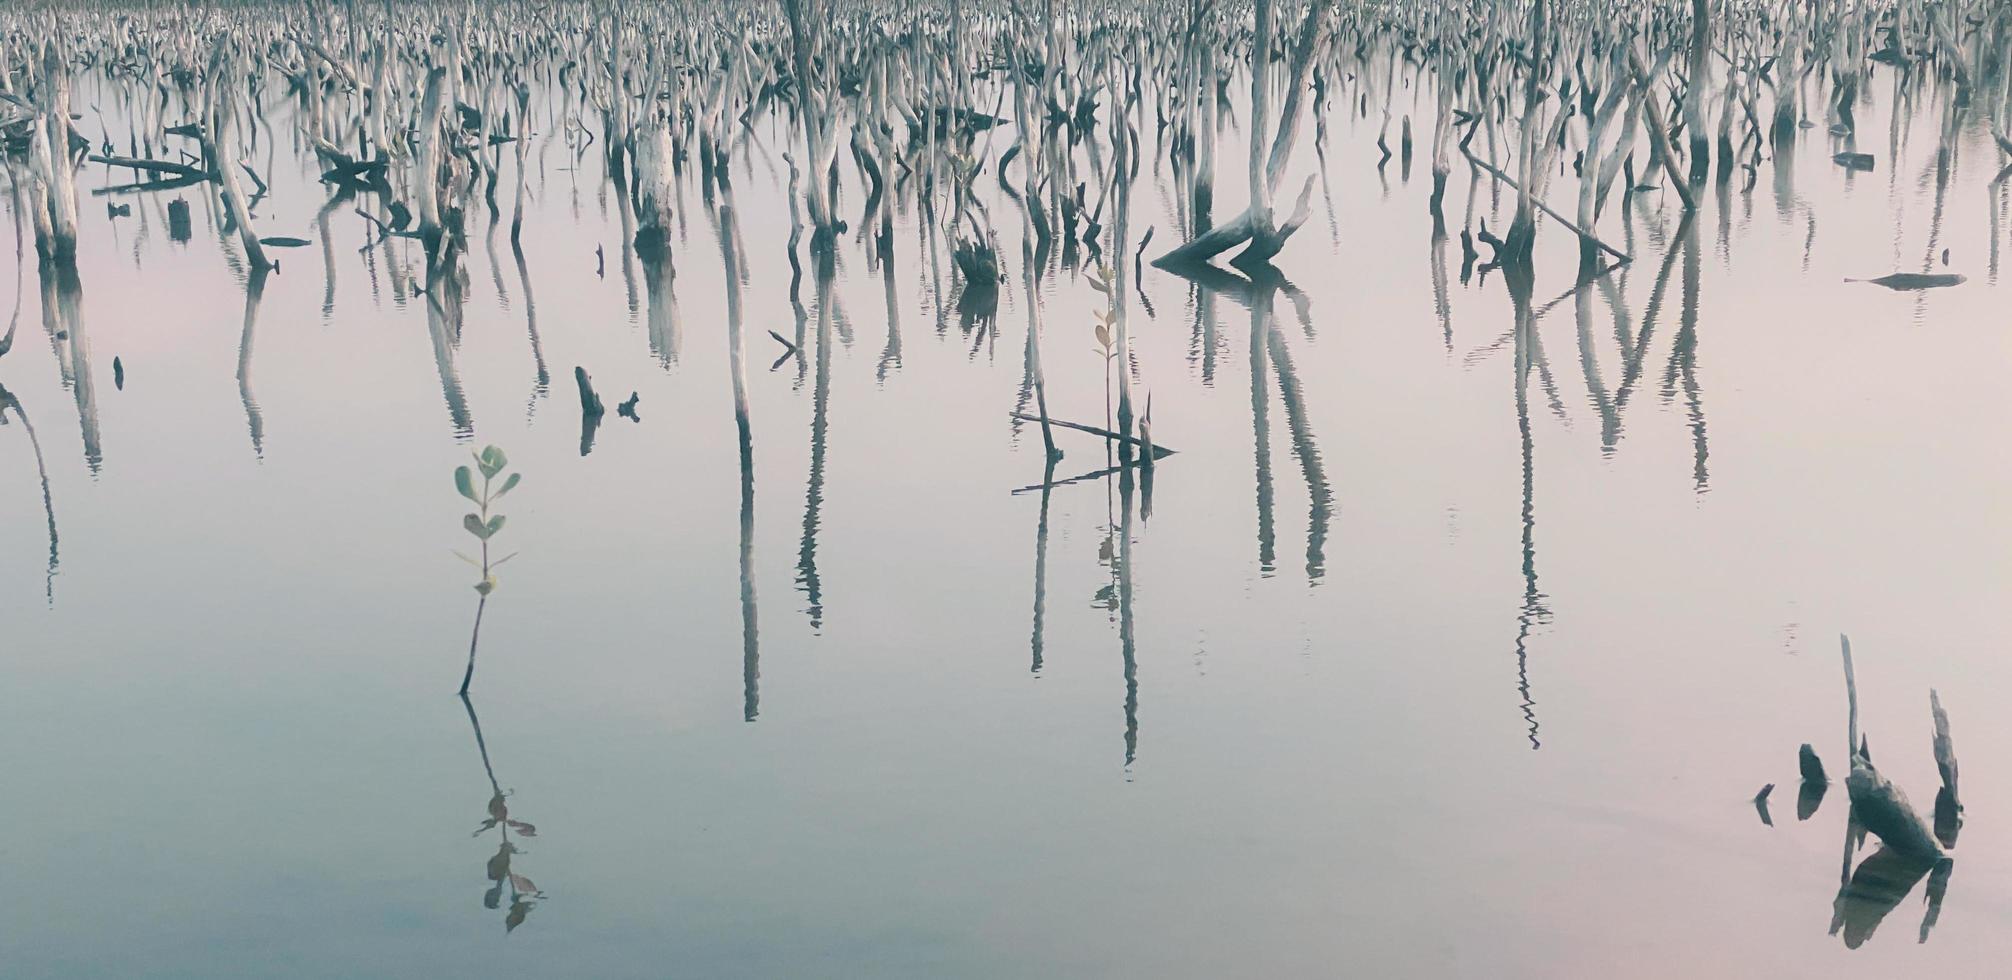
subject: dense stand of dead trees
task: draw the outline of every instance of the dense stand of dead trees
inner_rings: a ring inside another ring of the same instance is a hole
[[[1330,120],[1382,114],[1377,146],[1388,162],[1393,117],[1408,166],[1413,131],[1399,92],[1429,114],[1430,209],[1436,241],[1446,235],[1445,188],[1464,159],[1473,185],[1514,194],[1505,228],[1476,219],[1472,193],[1460,233],[1468,264],[1491,248],[1488,263],[1528,280],[1542,229],[1554,225],[1577,244],[1581,278],[1633,258],[1611,229],[1614,200],[1663,187],[1687,215],[1706,186],[1751,185],[1809,129],[1853,150],[1862,94],[1874,65],[1886,66],[1899,96],[1932,85],[1951,93],[1945,135],[1972,118],[2012,157],[2012,7],[1994,0],[749,0],[616,6],[608,2],[107,4],[33,1],[0,10],[0,144],[8,193],[32,230],[47,292],[80,247],[78,171],[89,161],[121,181],[89,189],[91,197],[144,198],[192,187],[246,286],[247,371],[257,291],[275,264],[255,226],[265,184],[250,158],[261,143],[288,138],[317,157],[328,197],[318,225],[353,210],[390,258],[392,244],[418,243],[424,274],[407,281],[392,263],[393,289],[425,297],[444,390],[457,430],[473,425],[453,366],[470,238],[486,241],[505,223],[516,246],[555,147],[576,169],[595,155],[603,190],[618,204],[623,240],[615,260],[637,305],[639,264],[649,305],[651,348],[667,365],[678,357],[673,244],[696,206],[728,198],[730,174],[779,155],[789,170],[789,260],[823,279],[841,252],[864,250],[870,268],[895,263],[897,215],[918,215],[919,253],[940,310],[994,328],[1000,283],[1022,278],[1027,308],[1028,385],[1052,457],[1038,279],[1056,264],[1100,271],[1116,445],[1130,447],[1143,381],[1130,354],[1132,294],[1147,260],[1188,274],[1224,255],[1246,272],[1265,268],[1306,222]],[[1133,187],[1148,167],[1168,196],[1173,227],[1135,228]],[[1219,180],[1218,155],[1242,143],[1247,171]],[[892,317],[883,370],[900,359]],[[1019,226],[1018,270],[1002,243]]]
[[[1769,0],[1639,0],[1618,4],[1549,0],[1391,5],[1357,0],[1126,0],[1059,6],[1051,0],[985,0],[918,7],[884,0],[814,0],[618,7],[601,2],[377,5],[351,1],[286,5],[25,5],[0,14],[0,110],[12,180],[26,193],[40,253],[59,261],[75,253],[77,228],[75,173],[85,155],[135,173],[134,191],[203,183],[217,196],[251,267],[266,267],[238,179],[245,144],[266,136],[266,110],[284,98],[334,184],[373,199],[382,232],[424,241],[430,278],[450,271],[473,210],[500,217],[499,174],[515,169],[511,238],[522,233],[525,143],[560,135],[577,150],[597,142],[611,178],[629,201],[634,249],[658,262],[689,162],[712,187],[764,111],[789,118],[805,177],[797,188],[813,256],[842,247],[849,225],[836,194],[848,160],[874,201],[858,222],[883,251],[893,208],[912,199],[941,226],[965,277],[997,276],[997,230],[976,176],[990,168],[1038,242],[1102,251],[1114,226],[1102,207],[1145,161],[1174,166],[1184,226],[1161,264],[1203,261],[1237,248],[1239,264],[1269,261],[1306,220],[1312,181],[1294,155],[1307,116],[1376,99],[1388,124],[1396,81],[1432,85],[1430,153],[1435,221],[1456,153],[1517,195],[1505,234],[1485,237],[1504,265],[1527,264],[1543,218],[1579,239],[1587,267],[1628,256],[1601,238],[1600,221],[1615,191],[1667,180],[1684,208],[1696,207],[1694,185],[1757,170],[1773,145],[1810,124],[1850,136],[1868,65],[1878,62],[1951,80],[1997,135],[2006,132],[2008,9],[1987,0],[1895,0],[1851,5]],[[86,135],[72,92],[85,73],[101,73],[128,110],[129,132]],[[1233,118],[1249,147],[1243,210],[1216,218],[1218,143]],[[1576,205],[1553,206],[1549,184],[1565,173],[1577,180]]]

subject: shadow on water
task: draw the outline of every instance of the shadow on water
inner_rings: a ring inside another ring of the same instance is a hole
[[[523,924],[529,913],[546,896],[519,868],[518,859],[527,853],[518,842],[537,837],[537,829],[533,824],[512,817],[509,800],[515,791],[504,791],[497,778],[479,720],[471,699],[466,694],[459,696],[469,721],[491,792],[485,807],[486,814],[473,836],[480,837],[494,830],[498,848],[485,862],[485,877],[491,883],[482,898],[482,906],[490,911],[504,909],[504,899],[509,899],[503,922],[507,933]]]

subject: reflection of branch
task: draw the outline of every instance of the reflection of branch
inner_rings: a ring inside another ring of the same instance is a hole
[[[237,375],[241,398],[246,414],[249,433],[255,455],[262,459],[263,418],[251,388],[251,371],[257,319],[268,269],[254,265],[248,274]]]
[[[715,229],[722,256],[727,301],[729,360],[739,454],[740,492],[738,565],[743,635],[743,721],[754,722],[759,712],[759,657],[758,614],[753,569],[754,498],[755,491],[750,410],[745,377],[745,347],[739,236],[730,186],[721,182],[722,201],[715,215]]]
[[[1518,630],[1514,643],[1521,711],[1526,720],[1533,751],[1541,748],[1538,721],[1535,714],[1528,669],[1528,639],[1535,624],[1548,620],[1549,613],[1538,585],[1534,540],[1534,450],[1529,408],[1528,387],[1533,359],[1536,315],[1530,305],[1530,284],[1527,271],[1511,271],[1507,277],[1516,319],[1514,329],[1516,344],[1515,383],[1515,405],[1520,441],[1521,463],[1521,569],[1524,580],[1522,603],[1517,616]]]
[[[523,293],[529,341],[535,369],[532,404],[547,392],[549,385],[549,372],[542,353],[542,346],[537,324],[535,302],[525,257],[520,243],[513,239],[512,247]]]
[[[1682,295],[1679,330],[1673,342],[1669,364],[1664,375],[1662,394],[1666,400],[1673,398],[1680,383],[1684,395],[1694,443],[1694,489],[1701,492],[1708,488],[1706,425],[1701,402],[1701,395],[1695,372],[1696,330],[1698,313],[1701,265],[1695,231],[1686,224],[1679,246],[1684,252]]]
[[[831,271],[827,263],[819,259],[817,272],[817,326],[810,465],[806,488],[805,506],[799,555],[797,583],[803,588],[809,605],[806,610],[813,631],[821,629],[823,619],[822,586],[816,567],[816,540],[823,497],[824,471],[827,444],[831,354]]]
[[[1049,425],[1066,428],[1099,436],[1111,441],[1142,448],[1146,445],[1140,438],[1085,424],[1050,418],[1045,419],[1041,416],[1020,412],[1011,412],[1011,417],[1019,421],[1034,422],[1044,422]],[[1154,443],[1153,448],[1156,459],[1174,454],[1176,451]]]
[[[1049,533],[1049,507],[1052,488],[1056,485],[1053,478],[1055,461],[1051,456],[1047,462],[1043,483],[1039,485],[1041,499],[1036,534],[1033,599],[1033,621],[1031,637],[1031,671],[1038,673],[1042,667],[1046,590],[1046,558]]]
[[[1127,467],[1119,473],[1121,519],[1116,565],[1121,652],[1125,690],[1124,712],[1125,718],[1125,763],[1128,767],[1136,760],[1139,736],[1136,637],[1133,614],[1132,539],[1132,506],[1134,483],[1131,470]]]
[[[450,272],[438,280],[441,288],[428,290],[425,295],[428,328],[445,401],[454,431],[458,436],[466,437],[472,434],[473,422],[454,361],[454,345],[458,342],[461,315],[458,276]]]
[[[1017,495],[1067,486],[1088,483],[1131,469],[1143,468],[1145,462],[1141,459],[1134,459],[1063,479],[1055,479],[1051,467],[1044,478],[1044,482],[1014,489],[1010,494]]]
[[[1282,332],[1274,328],[1269,331],[1269,349],[1277,378],[1294,452],[1300,462],[1310,499],[1306,568],[1310,581],[1317,581],[1324,572],[1324,545],[1331,508],[1332,494],[1307,415],[1299,380]]]
[[[77,405],[80,429],[86,463],[95,474],[103,463],[98,414],[90,366],[88,336],[81,308],[81,285],[75,264],[44,261],[37,266],[44,309],[44,326],[58,355],[62,377],[71,387]]]
[[[53,579],[58,567],[58,535],[53,510],[53,503],[49,480],[43,455],[34,429],[18,399],[0,384],[0,421],[4,421],[5,409],[12,408],[22,424],[28,436],[36,463],[42,490],[49,541],[49,555],[45,587],[45,599],[53,604]]]

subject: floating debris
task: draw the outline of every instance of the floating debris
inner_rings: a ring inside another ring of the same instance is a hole
[[[1868,283],[1899,291],[1948,287],[1958,285],[1968,280],[1961,274],[1914,273],[1894,273],[1882,277],[1867,279],[1846,278],[1845,282],[1857,282]]]

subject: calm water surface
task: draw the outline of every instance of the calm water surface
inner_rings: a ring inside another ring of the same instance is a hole
[[[11,976],[1056,976],[1991,976],[2012,953],[2012,715],[2012,626],[2002,612],[2012,550],[2008,296],[1997,282],[1997,154],[1983,128],[1962,130],[1944,183],[1926,107],[1915,138],[1888,145],[1891,77],[1875,72],[1859,121],[1877,170],[1848,174],[1820,126],[1755,187],[1711,187],[1688,229],[1667,191],[1632,197],[1621,243],[1638,261],[1575,292],[1576,246],[1554,226],[1542,232],[1528,338],[1501,277],[1459,274],[1469,169],[1458,161],[1447,203],[1454,239],[1432,241],[1427,159],[1376,169],[1376,119],[1333,109],[1323,154],[1303,139],[1296,174],[1319,173],[1312,220],[1280,256],[1278,289],[1209,289],[1148,266],[1128,300],[1139,382],[1167,456],[1144,487],[1102,475],[1042,491],[1041,436],[1007,416],[1024,402],[1027,298],[1013,203],[979,181],[1006,245],[996,321],[963,319],[946,245],[908,205],[884,265],[848,235],[831,284],[790,290],[784,127],[764,116],[733,163],[753,455],[747,555],[719,213],[687,185],[668,282],[644,275],[598,161],[555,133],[536,142],[522,257],[473,215],[460,321],[415,291],[417,243],[373,247],[352,202],[332,206],[282,104],[252,159],[273,189],[256,210],[261,234],[298,236],[247,323],[242,268],[199,189],[187,242],[170,236],[169,194],[86,200],[77,282],[20,270],[19,341],[0,367],[46,458],[55,552],[30,443],[16,417],[0,433],[0,743],[5,753],[1,972]],[[1969,816],[1938,925],[1923,944],[1918,886],[1857,950],[1830,934],[1846,815],[1842,791],[1797,821],[1795,748],[1807,740],[1841,773],[1846,728],[1837,634],[1852,634],[1866,731],[1883,769],[1925,806],[1933,794],[1928,688],[1951,712]],[[500,547],[517,552],[486,612],[472,714],[454,696],[475,608],[450,470],[492,442],[524,473]],[[1089,319],[1102,297],[1059,261],[1038,278],[1052,413],[1102,425],[1104,388]],[[1134,195],[1127,254],[1147,226],[1172,244],[1171,191],[1149,162]],[[575,365],[614,403],[636,392],[640,423],[609,413],[583,456]],[[1843,279],[1944,267],[1964,286],[1897,293]],[[1106,468],[1100,440],[1064,431],[1056,481]],[[1480,182],[1471,213],[1505,226],[1514,195]],[[494,790],[536,834],[483,825]],[[863,195],[848,164],[838,211],[856,217]],[[499,856],[521,880],[484,905]],[[1218,213],[1242,206],[1241,180],[1224,178]],[[132,179],[90,163],[81,189]],[[1771,828],[1749,801],[1776,782]]]

